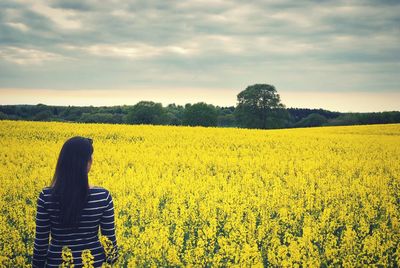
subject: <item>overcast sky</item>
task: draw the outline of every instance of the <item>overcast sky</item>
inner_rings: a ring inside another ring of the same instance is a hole
[[[236,104],[236,95],[247,86],[258,83],[266,83],[274,85],[287,107],[322,108],[341,111],[369,111],[400,110],[400,0],[377,1],[288,1],[282,0],[242,1],[195,0],[185,1],[146,0],[140,1],[112,0],[67,1],[53,0],[0,0],[0,104],[36,103],[71,105],[102,105],[133,104],[141,100],[183,104],[201,101],[224,106]]]

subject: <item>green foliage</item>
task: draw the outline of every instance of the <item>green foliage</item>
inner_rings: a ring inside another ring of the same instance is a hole
[[[186,108],[184,112],[184,121],[183,121],[185,125],[196,126],[216,126],[217,124],[217,120],[218,114],[216,109],[213,105],[204,103],[205,102],[201,102],[191,105],[186,105]]]
[[[164,109],[165,113],[162,121],[165,122],[162,124],[169,125],[182,125],[183,121],[184,113],[185,108],[184,107],[180,105],[175,105],[175,103],[167,105]]]
[[[343,114],[336,118],[328,121],[327,125],[333,126],[346,125],[355,125],[360,124],[360,122],[357,114]]]
[[[80,116],[79,122],[92,123],[122,123],[123,119],[122,120],[123,116],[119,114],[101,113],[93,113],[95,114],[87,113],[82,113],[81,118]]]
[[[235,116],[239,126],[249,128],[259,128],[263,129],[270,128],[277,128],[285,126],[289,117],[287,112],[284,110],[284,106],[280,101],[280,97],[274,86],[266,84],[254,84],[256,85],[249,86],[243,91],[238,94],[237,97],[238,104],[235,111]]]
[[[48,110],[44,110],[46,111],[41,111],[36,114],[33,118],[33,120],[38,121],[50,121],[48,120],[52,117],[52,113]]]
[[[161,104],[162,103],[157,103],[150,101],[140,101],[140,102],[133,106],[131,110],[129,111],[126,119],[127,121],[126,122],[130,124],[159,124],[163,121],[161,121],[163,113],[163,108]]]
[[[0,111],[0,120],[2,120],[9,119],[7,115],[7,114],[4,113]]]
[[[321,126],[323,125],[328,121],[326,117],[317,113],[312,113],[295,124],[295,127],[312,127]]]
[[[344,125],[400,123],[400,111],[395,111],[368,113],[342,113],[319,109],[295,108],[286,108],[280,102],[280,98],[273,86],[266,84],[256,84],[248,87],[237,95],[239,102],[237,106],[223,107],[210,105],[203,102],[195,104],[177,105],[173,103],[164,107],[159,103],[155,103],[151,101],[142,101],[134,105],[110,106],[95,107],[91,106],[51,106],[43,104],[31,105],[0,105],[0,120],[64,121],[92,123],[104,123],[121,124],[125,123],[134,124],[188,125],[230,127],[263,128],[308,127],[327,125]]]
[[[323,116],[329,120],[332,119],[337,118],[342,113],[338,112],[334,112],[322,109],[317,109],[297,108],[287,108],[288,114],[289,112],[291,122],[293,125],[311,114],[318,114]]]
[[[226,114],[224,115],[219,115],[217,119],[218,121],[218,126],[227,127],[235,127],[236,125],[236,120],[234,115],[232,114]]]

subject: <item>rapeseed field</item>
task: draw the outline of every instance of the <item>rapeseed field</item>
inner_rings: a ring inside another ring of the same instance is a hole
[[[0,267],[27,267],[31,264],[35,227],[36,200],[41,189],[50,184],[61,147],[68,138],[78,135],[92,138],[94,147],[93,164],[88,178],[91,184],[107,188],[113,196],[117,239],[121,251],[117,267],[145,266],[194,267],[253,267],[274,266],[293,267],[362,266],[367,265],[400,266],[400,124],[271,130],[138,125],[123,125],[12,121],[2,120],[0,127]]]

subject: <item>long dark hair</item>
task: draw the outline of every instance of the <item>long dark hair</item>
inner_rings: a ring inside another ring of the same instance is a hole
[[[94,149],[92,143],[93,143],[92,139],[79,136],[75,136],[67,140],[64,144],[60,152],[57,163],[56,168],[51,184],[51,196],[54,201],[59,201],[60,209],[59,219],[62,225],[66,227],[76,227],[83,209],[86,204],[89,191],[88,172],[87,167]]]

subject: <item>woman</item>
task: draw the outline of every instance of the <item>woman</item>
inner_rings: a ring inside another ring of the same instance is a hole
[[[93,160],[93,148],[91,139],[77,136],[67,140],[61,149],[52,182],[50,187],[46,187],[40,192],[37,202],[36,227],[32,267],[57,267],[63,263],[62,252],[63,247],[66,246],[71,250],[75,267],[82,266],[81,254],[84,249],[89,249],[94,261],[93,266],[98,268],[106,261],[110,263],[115,262],[118,255],[114,224],[114,211],[112,198],[109,191],[101,187],[89,186],[88,176]],[[99,226],[102,235],[106,236],[112,242],[114,255],[106,260],[105,253],[98,236]],[[49,244],[49,234],[51,239]]]

